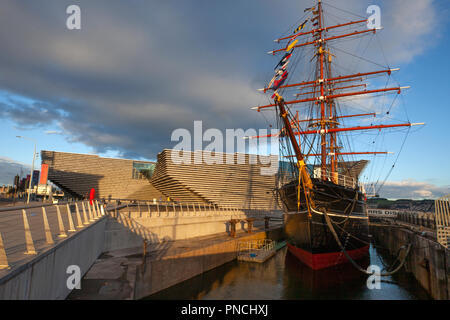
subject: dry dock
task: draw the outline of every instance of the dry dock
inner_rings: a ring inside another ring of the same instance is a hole
[[[140,299],[182,282],[202,273],[215,268],[235,259],[239,242],[263,239],[279,240],[282,236],[282,228],[274,227],[267,230],[256,228],[251,235],[244,231],[238,231],[235,238],[231,238],[227,232],[210,236],[197,237],[185,240],[178,240],[148,245],[144,258],[143,246],[112,251],[102,254],[87,273],[81,283],[81,290],[73,290],[67,299]]]

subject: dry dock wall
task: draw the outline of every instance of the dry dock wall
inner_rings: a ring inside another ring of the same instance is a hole
[[[409,243],[413,245],[405,263],[405,268],[407,272],[411,272],[421,285],[434,299],[447,300],[450,298],[450,250],[444,247],[431,238],[433,236],[430,232],[421,233],[397,226],[375,226],[371,225],[371,232],[377,243],[384,247],[388,248],[391,255],[396,256],[398,249],[403,245]]]
[[[178,254],[174,256],[156,260],[150,258],[145,259],[145,263],[136,266],[136,274],[134,288],[134,299],[140,299],[165,289],[220,266],[237,258],[237,249],[239,241],[246,241],[262,239],[266,239],[279,240],[283,238],[283,228],[275,228],[270,230],[247,235],[236,239],[231,238],[226,241]]]
[[[248,214],[240,211],[231,213],[225,212],[207,211],[201,213],[203,216],[189,216],[193,213],[185,212],[177,212],[175,217],[171,212],[169,217],[146,217],[138,212],[122,213],[117,213],[117,219],[108,218],[105,234],[105,252],[122,249],[142,246],[144,238],[150,243],[156,243],[164,241],[173,241],[217,234],[230,231],[229,221],[232,219],[240,219],[244,220],[251,217],[262,219],[266,216],[262,213],[256,214]],[[247,230],[247,223],[243,221],[236,224],[236,231]],[[259,226],[264,225],[264,220],[259,220],[254,222],[254,226]]]
[[[68,265],[79,265],[82,277],[103,251],[104,241],[104,234],[106,222],[105,216],[88,227],[73,234],[55,246],[41,253],[33,259],[17,268],[0,279],[0,300],[33,300],[37,299],[56,300],[65,299],[71,291],[67,286],[67,280],[70,274],[66,273]]]

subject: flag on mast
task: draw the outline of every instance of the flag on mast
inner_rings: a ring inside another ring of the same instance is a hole
[[[295,29],[293,33],[295,34],[296,33],[303,29],[308,20],[307,18],[300,26]]]
[[[275,69],[279,66],[285,64],[289,59],[292,55],[292,51],[291,53],[287,52],[282,58],[279,62],[274,68]]]

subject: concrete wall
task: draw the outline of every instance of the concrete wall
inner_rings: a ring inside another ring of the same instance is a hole
[[[104,245],[104,234],[106,223],[106,218],[105,216],[87,227],[71,235],[63,241],[44,252],[39,254],[36,258],[12,271],[0,280],[0,300],[21,299],[19,300],[40,299],[47,299],[51,300],[60,299],[65,299],[70,292],[66,284],[67,279],[70,275],[66,273],[68,265],[78,265],[81,270],[81,275],[84,275],[102,252]]]
[[[371,231],[377,243],[389,249],[390,252],[394,257],[401,246],[408,243],[413,243],[405,264],[405,268],[407,272],[411,272],[421,285],[434,299],[447,300],[450,298],[450,251],[432,239],[426,237],[424,233],[420,233],[404,228],[384,226],[375,226],[371,225]]]
[[[235,239],[231,238],[229,240],[179,254],[174,257],[156,260],[149,258],[145,259],[145,264],[141,265],[137,265],[134,289],[134,299],[140,299],[155,293],[205,272],[224,264],[237,258],[237,243],[240,241],[245,241],[268,238],[274,240],[280,240],[283,236],[283,231],[281,227],[264,232],[260,232]]]
[[[105,235],[105,252],[121,249],[142,246],[142,241],[145,239],[152,243],[175,240],[180,240],[203,236],[211,235],[230,231],[229,219],[244,219],[257,216],[263,219],[264,215],[261,213],[257,215],[240,212],[221,212],[207,211],[201,212],[202,216],[186,216],[194,213],[190,212],[176,212],[177,216],[173,216],[173,212],[169,212],[169,217],[141,217],[137,212],[125,213],[120,213],[117,219],[109,218],[106,226]],[[241,230],[247,230],[247,223],[241,222],[236,225],[236,231]],[[254,223],[255,226],[263,225],[265,221],[259,221]]]

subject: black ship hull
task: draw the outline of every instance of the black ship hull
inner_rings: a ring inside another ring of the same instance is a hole
[[[300,189],[300,207],[299,211],[297,202],[298,194],[298,181],[293,181],[281,187],[279,193],[285,210],[284,219],[289,251],[304,263],[314,270],[321,269],[349,262],[326,222],[324,211],[328,215],[343,247],[352,259],[358,260],[368,255],[369,243],[368,218],[366,214],[364,196],[358,189],[353,189],[335,184],[331,182],[312,179],[314,186],[312,197],[316,207],[308,209],[303,189]]]

